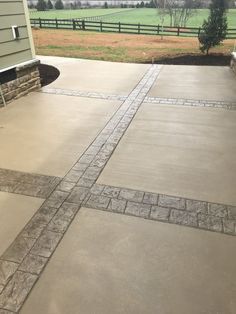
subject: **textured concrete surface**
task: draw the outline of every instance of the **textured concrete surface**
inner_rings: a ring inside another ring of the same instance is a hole
[[[217,109],[181,107],[155,104],[142,104],[135,118],[99,178],[98,183],[103,184],[177,196],[219,203],[236,205],[236,195],[235,191],[236,181],[236,164],[235,160],[236,148],[236,130],[235,126],[236,120],[236,112]]]
[[[102,92],[111,94],[112,93],[126,95],[132,90],[142,77],[150,65],[120,63],[78,59],[68,58],[38,56],[42,63],[49,64],[58,68],[61,73],[58,79],[49,86],[52,88],[65,88],[84,91]]]
[[[235,238],[213,233],[130,217],[88,209],[81,209],[35,287],[21,310],[20,314],[49,314],[68,313],[99,314],[122,313],[133,314],[141,313],[184,314],[215,313],[234,314],[236,305],[236,274],[235,269],[236,247]]]
[[[43,201],[42,199],[13,194],[6,193],[4,192],[0,192],[0,253],[1,256],[4,252],[33,215],[40,206]]]
[[[159,97],[189,99],[218,100],[225,101],[236,101],[236,91],[235,76],[229,67],[195,66],[185,66],[165,65],[162,70],[159,76],[148,95],[152,97]]]
[[[0,122],[0,140],[1,144],[0,167],[14,170],[63,177],[78,159],[83,152],[90,144],[109,119],[112,114],[119,106],[121,102],[95,99],[91,99],[59,95],[52,95],[41,93],[33,93],[33,94],[13,102],[5,109],[1,109]]]

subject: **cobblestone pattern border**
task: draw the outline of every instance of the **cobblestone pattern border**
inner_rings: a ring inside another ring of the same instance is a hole
[[[98,177],[136,113],[144,98],[159,74],[161,66],[151,66],[138,84],[111,118],[104,128],[73,167],[45,201],[36,213],[10,246],[0,258],[0,314],[7,313],[18,313],[24,302],[41,273],[79,209],[90,195],[90,189],[92,189]]]
[[[11,245],[0,258],[0,314],[11,313],[17,313],[28,295],[79,209],[84,206],[152,219],[190,226],[235,235],[236,208],[219,204],[214,204],[145,192],[124,189],[96,184],[96,181],[126,130],[151,87],[160,72],[161,66],[152,66],[147,72],[139,83],[112,117],[105,127],[86,151],[58,185]]]
[[[101,185],[95,183],[125,132],[161,70],[161,66],[154,65],[150,67],[142,79],[111,118],[104,128],[80,158],[57,186],[11,245],[0,258],[0,314],[11,313],[18,313],[31,290],[41,273],[81,206],[90,207],[101,210],[107,210],[119,213],[194,227],[223,233],[235,236],[236,207],[219,204],[214,204],[170,196]]]
[[[236,207],[196,200],[188,199],[182,197],[178,197],[135,190],[97,184],[95,184],[90,191],[88,199],[84,202],[84,206],[119,213],[136,216],[144,218],[188,226],[232,235],[236,236]],[[74,190],[69,198],[71,202],[77,203],[78,199],[78,191]]]
[[[5,169],[0,168],[0,191],[5,192],[18,194],[42,198],[47,198],[52,192],[55,188],[60,182],[62,178],[51,176],[41,175],[22,172]]]
[[[51,94],[63,95],[70,96],[81,97],[92,98],[109,100],[113,100],[124,101],[126,100],[128,96],[114,94],[110,94],[91,92],[87,92],[83,91],[66,89],[56,88],[51,88],[45,87],[41,89],[41,92]]]
[[[152,103],[170,105],[178,105],[196,107],[202,107],[221,108],[231,110],[236,110],[236,102],[232,102],[214,101],[199,100],[187,99],[181,99],[169,98],[149,97],[145,97],[144,103]]]
[[[144,103],[152,103],[170,105],[178,105],[196,107],[200,107],[221,108],[231,110],[236,110],[236,102],[213,101],[200,100],[188,99],[170,98],[154,97],[150,97],[146,96],[144,99]],[[112,100],[125,101],[128,96],[119,95],[115,94],[108,94],[92,92],[87,92],[76,90],[63,89],[57,88],[49,88],[45,87],[40,91],[45,93],[62,95],[80,97],[93,98],[99,99]]]

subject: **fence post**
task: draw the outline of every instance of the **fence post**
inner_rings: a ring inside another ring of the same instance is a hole
[[[119,34],[121,31],[121,23],[119,21],[118,25],[119,23]]]
[[[100,21],[100,29],[101,33],[103,30],[102,25],[102,21]]]
[[[58,23],[57,18],[55,18],[56,27],[58,30]]]
[[[201,27],[199,27],[198,32],[198,38],[201,32]]]
[[[159,36],[160,29],[160,25],[158,23],[157,29],[157,33]]]
[[[74,19],[72,19],[73,26],[73,30],[76,30],[76,24]]]
[[[140,34],[140,23],[138,23],[138,34]]]
[[[177,32],[177,36],[181,35],[180,34],[180,27],[178,26]]]
[[[85,20],[82,20],[82,29],[85,30]]]
[[[39,27],[42,28],[41,18],[39,18]]]

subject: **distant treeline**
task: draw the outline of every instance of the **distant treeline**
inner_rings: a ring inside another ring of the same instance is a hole
[[[134,0],[134,4],[129,1],[126,2],[121,0],[120,2],[114,3],[114,1],[84,1],[76,0],[72,1],[68,0],[58,0],[54,1],[48,0],[38,0],[37,2],[34,0],[32,1],[28,1],[28,7],[31,9],[36,9],[39,11],[43,11],[55,9],[57,10],[68,9],[78,9],[95,7],[110,8],[120,7],[121,8],[163,8],[164,4],[164,0],[160,0],[140,1]],[[171,7],[186,7],[191,9],[193,8],[197,9],[204,8],[208,8],[211,1],[205,0],[181,0],[177,1],[171,0],[166,0],[166,10]],[[227,1],[228,8],[236,8],[236,0],[224,0]]]
[[[110,8],[120,7],[121,8],[156,8],[157,4],[155,0],[147,1],[143,1],[137,2],[136,0],[134,4],[133,4],[121,2],[123,3],[120,3],[114,4],[114,2],[105,1],[102,5],[98,6],[99,5],[94,5],[92,1],[82,2],[78,0],[76,1],[71,2],[59,0],[56,0],[54,3],[50,0],[38,0],[36,4],[32,2],[28,2],[28,7],[31,9],[37,9],[37,11],[43,11],[55,9],[57,10],[68,9],[78,9],[95,7]]]

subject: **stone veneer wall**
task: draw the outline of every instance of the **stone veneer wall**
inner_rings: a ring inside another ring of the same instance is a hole
[[[19,66],[16,67],[16,79],[13,80],[8,82],[1,85],[2,92],[6,103],[8,103],[13,100],[21,97],[31,92],[32,91],[39,89],[41,87],[39,69],[38,71],[38,66],[40,62],[39,60],[33,60],[33,61],[23,65]],[[0,99],[0,107],[3,106],[3,102],[1,96]]]
[[[231,67],[235,74],[236,74],[236,52],[233,52],[232,55],[231,63]]]

